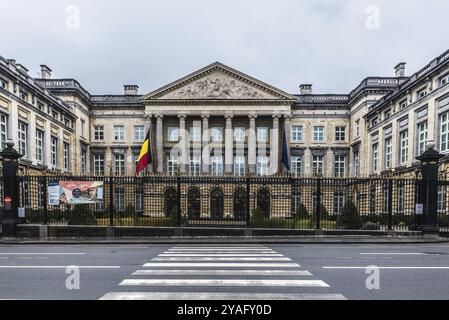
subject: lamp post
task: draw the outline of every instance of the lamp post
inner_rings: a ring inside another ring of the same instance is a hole
[[[421,170],[422,180],[419,185],[419,196],[418,201],[422,206],[422,212],[418,219],[418,225],[417,229],[428,234],[438,234],[437,215],[438,183],[439,160],[443,157],[438,151],[434,150],[435,146],[434,142],[430,141],[426,146],[426,151],[421,155],[415,158],[421,162]]]
[[[17,174],[18,168],[18,159],[24,156],[20,154],[13,148],[14,142],[10,141],[6,141],[6,148],[0,152],[0,159],[2,163],[3,169],[4,195],[4,212],[2,222],[2,237],[15,237],[15,227],[18,221],[19,191],[19,182]]]

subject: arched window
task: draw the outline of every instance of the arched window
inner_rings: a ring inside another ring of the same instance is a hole
[[[234,213],[234,217],[237,218],[242,219],[246,217],[247,211],[247,194],[245,189],[243,188],[237,188],[234,192],[234,199],[233,203]]]
[[[224,194],[222,190],[218,188],[214,188],[210,193],[210,209],[211,217],[214,218],[221,218],[223,217],[224,209]]]
[[[178,210],[178,201],[177,190],[174,188],[168,188],[164,193],[164,213],[166,217],[173,215],[176,215]]]
[[[198,217],[200,216],[201,208],[201,195],[199,190],[197,189],[191,189],[188,191],[187,198],[187,202],[188,200],[187,207],[187,212],[189,217]]]
[[[270,191],[264,188],[260,189],[257,193],[257,207],[260,211],[261,215],[268,217],[270,216]]]

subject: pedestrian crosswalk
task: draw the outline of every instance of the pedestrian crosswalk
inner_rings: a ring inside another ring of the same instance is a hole
[[[190,246],[175,246],[165,251],[149,261],[143,264],[143,268],[132,273],[130,277],[119,283],[120,291],[107,293],[100,299],[107,300],[225,300],[293,300],[346,299],[341,294],[329,292],[331,287],[324,281],[317,279],[313,279],[313,274],[306,270],[302,270],[299,264],[270,248],[262,245],[242,246],[233,245],[227,246],[205,246],[194,245]]]

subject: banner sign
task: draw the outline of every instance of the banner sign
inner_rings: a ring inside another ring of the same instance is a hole
[[[75,204],[85,204],[101,202],[103,201],[103,194],[104,192],[103,181],[49,181],[48,186],[48,205]]]

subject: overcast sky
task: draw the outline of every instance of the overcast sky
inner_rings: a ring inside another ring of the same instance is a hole
[[[221,62],[290,93],[297,93],[299,83],[313,83],[315,93],[349,93],[365,76],[392,76],[394,66],[401,61],[407,62],[407,73],[411,74],[449,48],[449,28],[447,24],[449,8],[448,0],[368,0],[193,0],[187,1],[161,0],[157,1],[131,0],[122,1],[98,0],[0,0],[0,9],[2,13],[0,55],[15,59],[29,69],[31,75],[37,76],[40,64],[48,64],[56,78],[75,78],[93,94],[121,94],[123,84],[138,84],[142,93],[147,93],[215,61]]]

